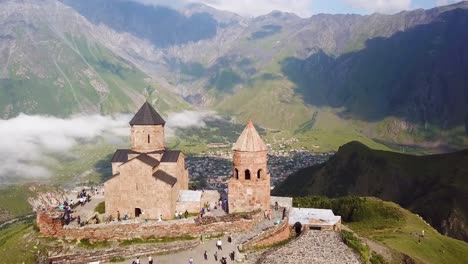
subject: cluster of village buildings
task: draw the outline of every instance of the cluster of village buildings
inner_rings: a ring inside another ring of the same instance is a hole
[[[205,187],[212,189],[217,189],[221,190],[227,188],[227,181],[232,174],[232,151],[230,150],[224,150],[210,151],[205,154],[188,157],[186,159],[187,166],[192,180],[198,180],[205,178],[208,185]],[[276,186],[286,179],[291,174],[301,169],[327,161],[333,153],[316,153],[301,149],[293,149],[289,150],[283,149],[276,150],[270,148],[268,152],[268,169],[271,175],[271,181],[272,187]]]

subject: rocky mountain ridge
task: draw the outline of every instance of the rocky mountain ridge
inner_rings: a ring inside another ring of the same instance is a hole
[[[44,43],[42,49],[18,45],[19,36],[11,31],[3,33],[1,42],[4,73],[1,88],[4,100],[0,100],[0,108],[3,117],[7,118],[22,112],[67,115],[78,112],[103,112],[128,111],[136,106],[148,89],[159,101],[162,109],[197,107],[209,108],[236,117],[241,121],[252,117],[265,127],[284,129],[303,127],[322,130],[352,130],[367,137],[399,144],[419,145],[437,141],[442,146],[458,147],[467,145],[465,97],[467,80],[463,78],[466,59],[464,50],[465,36],[463,32],[468,2],[426,10],[405,11],[392,15],[315,15],[309,18],[301,18],[293,14],[275,11],[263,16],[248,18],[198,4],[192,4],[180,10],[173,10],[165,7],[147,6],[132,1],[88,0],[72,1],[68,0],[16,1],[3,1],[3,25],[11,25],[11,17],[17,17],[17,28],[41,33],[43,40],[36,40],[36,35],[23,43]],[[30,84],[23,68],[46,72],[55,71],[46,82],[38,82],[39,89],[21,91]],[[75,106],[63,110],[56,102],[52,109],[44,107],[51,99],[37,100],[50,89],[63,93],[61,100]],[[11,65],[9,54],[15,55],[14,49],[26,51],[22,57],[27,59]],[[80,74],[73,74],[63,67],[82,67]],[[62,53],[52,45],[55,41],[64,47]],[[403,56],[395,56],[401,46]],[[61,59],[56,67],[53,58]],[[450,60],[454,56],[459,56],[460,60]]]

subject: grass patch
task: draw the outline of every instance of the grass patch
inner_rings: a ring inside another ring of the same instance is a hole
[[[102,241],[92,242],[88,239],[81,239],[78,244],[78,246],[89,249],[99,248],[103,248],[108,247],[112,244],[111,243],[107,241]]]
[[[158,243],[168,243],[178,241],[185,241],[192,240],[196,239],[196,237],[185,235],[186,236],[170,237],[166,237],[156,238],[153,236],[151,236],[147,238],[136,238],[122,241],[119,245],[122,246],[127,246],[137,244]]]
[[[118,257],[111,257],[109,261],[112,263],[119,262],[124,262],[125,260],[126,259],[120,256],[116,256]]]
[[[0,230],[0,249],[1,263],[37,263],[37,258],[36,254],[45,250],[43,244],[36,244],[36,239],[35,232],[32,226],[34,221],[27,219],[3,226]]]
[[[104,201],[100,203],[96,205],[96,206],[94,210],[96,212],[100,214],[104,214],[105,212],[105,203]]]
[[[223,237],[225,234],[223,233],[217,233],[219,234],[215,234],[206,236],[206,239],[215,239]]]
[[[416,215],[401,207],[394,203],[383,201],[379,199],[370,197],[365,198],[353,197],[346,197],[334,199],[329,199],[325,197],[303,197],[301,198],[294,198],[294,205],[296,206],[300,203],[302,207],[328,208],[333,210],[336,215],[342,214],[342,220],[358,235],[378,242],[396,254],[396,259],[406,254],[418,263],[450,264],[463,263],[468,259],[468,244],[462,241],[451,238],[443,235],[426,223]],[[349,242],[350,247],[356,247],[366,258],[371,263],[382,263],[382,256],[374,255],[369,255],[363,247],[356,243]],[[425,237],[421,238],[417,235],[421,233],[421,230],[425,230]],[[349,241],[354,241],[350,237]],[[401,262],[400,259],[396,262]]]
[[[343,242],[356,252],[364,263],[369,263],[371,253],[369,248],[366,244],[362,243],[360,239],[351,232],[343,230],[342,233]]]

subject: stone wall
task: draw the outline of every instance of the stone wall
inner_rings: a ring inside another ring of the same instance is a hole
[[[273,245],[287,240],[290,239],[291,235],[291,229],[288,225],[284,225],[274,233],[270,236],[259,241],[254,244],[253,246],[257,247],[261,247]]]
[[[121,217],[128,212],[130,218],[135,217],[135,209],[138,208],[144,213],[143,217],[149,219],[158,219],[161,213],[165,219],[172,219],[175,211],[175,205],[179,188],[178,182],[173,186],[153,176],[153,168],[138,159],[133,159],[120,167],[120,174],[112,178],[105,182],[105,198],[106,212],[116,218],[119,210]],[[161,163],[161,165],[165,164],[164,169],[174,168],[171,172],[177,169],[177,163]]]
[[[180,212],[184,213],[186,209],[189,213],[198,213],[201,211],[202,205],[201,201],[186,201],[180,202],[182,201],[177,201],[176,205],[176,209],[179,213]]]
[[[228,208],[230,213],[239,212],[248,212],[257,209],[266,210],[270,209],[270,180],[262,180],[242,181],[232,178],[228,181]]]
[[[251,151],[247,152],[241,151],[234,151],[233,156],[233,177],[228,182],[228,204],[229,212],[247,212],[256,209],[268,210],[270,207],[270,175],[268,174],[267,163],[267,151]]]
[[[290,238],[291,233],[291,229],[288,224],[288,219],[286,218],[278,225],[276,225],[271,228],[265,230],[256,236],[239,246],[240,249],[244,250],[255,247],[259,247],[271,245],[275,244],[279,242],[284,241]]]
[[[42,235],[49,237],[53,237],[61,235],[63,230],[63,222],[62,217],[63,213],[58,211],[38,211],[37,214],[36,219],[37,225],[40,230]]]
[[[162,125],[135,125],[131,127],[131,140],[132,150],[139,152],[151,152],[157,150],[161,150],[165,148],[164,139],[165,141],[164,128]]]
[[[89,239],[91,241],[119,240],[126,240],[134,238],[156,238],[171,237],[192,236],[197,237],[201,234],[210,235],[216,235],[226,232],[234,233],[252,230],[255,225],[263,216],[259,210],[252,213],[244,215],[229,215],[218,217],[205,217],[201,219],[175,220],[159,222],[153,221],[148,222],[135,220],[89,225],[82,227],[57,225],[58,216],[44,212],[39,212],[37,216],[38,226],[42,235],[49,237],[63,238],[73,240]]]
[[[291,197],[287,197],[271,196],[270,205],[273,206],[275,205],[275,202],[278,202],[279,207],[285,207],[288,211],[291,207],[292,209],[293,198]]]

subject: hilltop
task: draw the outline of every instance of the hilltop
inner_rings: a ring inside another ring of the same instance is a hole
[[[468,150],[445,154],[421,156],[416,156],[385,151],[373,150],[358,142],[351,142],[339,148],[338,152],[326,162],[322,164],[303,169],[290,176],[279,186],[274,191],[275,195],[303,196],[308,195],[324,195],[330,197],[337,197],[349,195],[368,196],[374,196],[388,201],[392,201],[411,211],[420,215],[429,223],[442,233],[463,240],[468,241],[468,230],[465,224],[468,218],[468,208],[466,202],[468,198]]]

